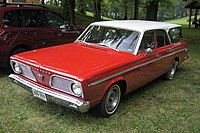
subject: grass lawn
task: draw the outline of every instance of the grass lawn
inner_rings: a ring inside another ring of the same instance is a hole
[[[177,74],[172,81],[165,81],[161,79],[157,79],[141,88],[122,98],[119,108],[115,114],[109,118],[102,118],[97,115],[94,109],[87,113],[83,114],[51,103],[47,103],[32,96],[33,95],[11,82],[8,78],[8,74],[6,74],[4,69],[0,69],[0,132],[14,132],[18,133],[29,132],[60,132],[66,133],[71,132],[92,132],[110,132],[142,132],[147,133],[151,132],[166,133],[172,132],[177,133],[200,133],[200,29],[187,29],[187,25],[184,25],[183,32],[183,39],[188,42],[190,58],[181,65],[178,69]],[[173,22],[172,20],[168,22]]]

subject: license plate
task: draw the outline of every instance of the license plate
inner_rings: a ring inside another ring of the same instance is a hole
[[[46,94],[33,89],[32,88],[32,92],[34,96],[45,101],[47,101]]]

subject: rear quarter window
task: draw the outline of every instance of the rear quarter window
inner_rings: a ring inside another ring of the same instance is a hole
[[[171,40],[172,43],[176,43],[180,41],[182,37],[182,32],[181,27],[175,27],[177,28],[173,28],[169,30],[169,36]]]

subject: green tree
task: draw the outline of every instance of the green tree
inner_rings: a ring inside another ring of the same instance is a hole
[[[166,9],[168,9],[165,11],[167,12],[162,15],[166,16],[166,14],[169,14],[167,13],[173,10],[173,2],[174,4],[175,0],[146,0],[146,20],[158,20],[158,14],[159,10],[158,10],[161,5],[161,9],[160,7],[161,10]],[[183,5],[178,5],[181,6]]]
[[[80,13],[85,14],[85,2],[86,4],[85,0],[77,0],[77,11]]]

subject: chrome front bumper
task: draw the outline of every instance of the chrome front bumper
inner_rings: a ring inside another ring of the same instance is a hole
[[[34,83],[28,82],[30,81],[25,80],[19,76],[15,74],[10,74],[9,77],[13,82],[21,86],[25,89],[31,92],[32,92],[32,88],[33,89],[37,91],[45,94],[46,96],[47,101],[49,101],[63,106],[66,107],[76,110],[82,113],[87,112],[89,110],[90,104],[88,101],[82,101],[72,97],[51,91],[47,89],[44,89],[47,87],[41,87]]]

